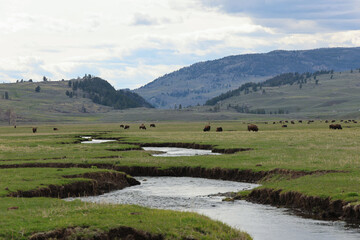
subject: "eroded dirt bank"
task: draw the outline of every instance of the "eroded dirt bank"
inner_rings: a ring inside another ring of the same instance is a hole
[[[327,170],[307,171],[298,171],[283,169],[275,169],[268,171],[261,171],[255,172],[251,170],[213,168],[209,169],[200,167],[172,167],[165,169],[154,167],[130,166],[118,166],[110,164],[95,164],[55,163],[23,163],[25,164],[4,165],[0,165],[0,168],[47,167],[54,168],[69,168],[73,167],[86,168],[90,168],[96,166],[97,168],[108,169],[124,172],[133,176],[163,176],[186,177],[196,177],[254,183],[272,176],[278,174],[285,176],[290,179],[301,177],[307,175],[320,175],[338,171]],[[284,207],[295,208],[310,216],[323,219],[341,219],[351,221],[360,221],[360,205],[353,206],[346,202],[342,201],[333,201],[328,198],[324,199],[319,197],[315,197],[307,196],[297,192],[289,192],[281,194],[281,190],[265,189],[256,189],[251,191],[246,200],[258,203]],[[88,182],[82,182],[61,187],[57,186],[50,186],[46,188],[25,192],[20,192],[12,196],[40,196],[63,197],[85,195],[97,195],[102,193],[132,185],[139,183],[134,179],[126,179],[123,187],[115,185],[112,181]],[[136,182],[128,182],[135,180]],[[87,177],[93,179],[97,178]]]
[[[115,190],[119,190],[131,186],[140,184],[138,181],[131,177],[130,177],[123,173],[111,172],[95,172],[93,173],[87,173],[79,175],[63,176],[66,178],[84,178],[91,179],[91,181],[80,181],[63,185],[50,185],[46,187],[25,191],[18,190],[20,191],[9,193],[8,196],[13,197],[48,197],[61,198],[74,197],[95,195],[99,195]]]
[[[103,169],[109,169],[127,173],[133,176],[163,176],[186,177],[198,177],[212,179],[217,179],[252,183],[260,181],[262,179],[273,176],[275,174],[280,174],[288,177],[289,178],[296,178],[307,175],[320,174],[324,174],[337,171],[326,170],[308,171],[299,171],[283,169],[275,169],[268,171],[259,171],[232,169],[214,168],[192,167],[172,167],[164,169],[157,167],[133,166],[121,166],[109,164],[95,163],[91,164],[73,163],[24,163],[22,164],[16,164],[0,165],[0,168],[40,168],[44,167],[55,168],[71,168],[75,167],[82,168],[88,168],[95,167]]]
[[[274,206],[278,206],[298,209],[302,211],[306,215],[321,219],[331,219],[336,220],[338,219],[350,221],[360,221],[360,205],[351,205],[348,203],[341,200],[336,200],[334,201],[329,198],[324,198],[309,196],[307,196],[298,192],[286,192],[282,193],[282,190],[266,189],[258,189],[252,190],[248,196],[245,199],[249,201],[264,204],[269,204]]]
[[[129,227],[122,226],[117,228],[112,229],[107,232],[105,232],[98,230],[91,230],[85,227],[72,227],[61,229],[51,231],[42,233],[35,233],[28,239],[33,240],[60,239],[66,240],[66,239],[89,240],[112,240],[118,239],[141,240],[162,240],[165,238],[161,235],[157,235],[146,232]],[[82,232],[86,237],[79,236]]]

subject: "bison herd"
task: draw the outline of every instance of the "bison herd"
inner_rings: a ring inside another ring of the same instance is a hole
[[[330,126],[329,124],[329,129],[339,130],[343,129],[342,125],[336,123],[335,124],[336,120],[324,120],[325,124],[331,122]],[[282,128],[286,128],[289,126],[285,123],[297,124],[292,119],[291,121],[285,120],[281,120],[277,122],[273,121],[273,124],[280,123]],[[247,127],[247,131],[257,132],[259,131],[259,127],[257,125],[249,123]],[[355,120],[338,120],[342,123],[348,124],[351,123],[359,123]],[[211,129],[210,123],[206,125],[205,125],[203,129],[204,132],[209,132]],[[128,125],[121,124],[119,128],[128,129],[131,127]],[[147,129],[145,125],[146,124],[141,124],[140,126],[139,124],[139,129],[143,130]],[[216,127],[216,132],[222,132],[224,128],[220,127]],[[32,131],[33,133],[37,133],[38,128],[36,127],[32,127]],[[153,123],[152,123],[148,125],[150,128],[154,128],[157,126]],[[307,120],[307,124],[310,124],[316,122],[313,120]],[[58,131],[58,128],[54,127],[52,131]],[[303,120],[298,120],[298,123],[303,123]],[[268,122],[263,122],[264,124],[268,124]],[[12,127],[16,128],[16,124]],[[321,119],[320,122],[324,122]]]

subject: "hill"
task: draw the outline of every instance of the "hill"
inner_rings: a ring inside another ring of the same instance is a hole
[[[236,89],[209,100],[207,104],[213,106],[210,111],[222,111],[226,110],[235,111],[241,113],[264,114],[274,116],[278,114],[289,114],[301,116],[326,116],[341,117],[351,116],[358,117],[360,112],[360,70],[357,69],[352,71],[340,72],[325,71],[314,74],[297,74],[289,73],[280,75],[260,83],[247,83]]]
[[[139,107],[152,107],[144,99],[135,93],[121,90],[117,91],[106,81],[97,77],[93,78],[74,79],[67,81],[20,82],[16,83],[0,84],[0,122],[7,122],[13,124],[17,122],[73,122],[80,119],[85,120],[93,120],[99,118],[103,114],[107,114],[116,111],[116,109],[121,109]]]
[[[154,106],[160,108],[174,108],[175,104],[185,106],[203,104],[209,99],[228,91],[235,89],[247,82],[260,82],[282,73],[295,72],[303,73],[310,72],[310,73],[322,70],[330,70],[341,71],[360,68],[360,47],[357,48],[327,48],[310,50],[294,51],[284,51],[280,50],[262,54],[250,54],[231,56],[215,60],[197,63],[174,72],[165,75],[134,91],[143,97]]]

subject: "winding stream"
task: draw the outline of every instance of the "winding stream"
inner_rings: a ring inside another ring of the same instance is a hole
[[[244,201],[227,202],[223,202],[221,197],[213,195],[222,192],[237,191],[254,188],[259,185],[254,184],[228,181],[204,179],[200,178],[176,177],[137,177],[142,185],[135,186],[112,192],[99,196],[87,197],[79,198],[83,201],[99,203],[135,204],[153,208],[192,211],[211,217],[212,219],[219,220],[236,228],[246,231],[256,240],[288,239],[303,240],[317,240],[360,239],[360,229],[356,228],[349,228],[344,221],[323,221],[303,218],[294,215],[288,210],[265,205],[255,204]]]
[[[171,157],[188,156],[207,155],[222,155],[219,153],[213,153],[211,150],[195,149],[180,148],[174,147],[144,147],[142,148],[146,151],[152,151],[163,152],[161,153],[152,154],[152,156],[159,157]]]
[[[295,215],[289,210],[275,207],[247,202],[242,200],[233,202],[223,202],[221,197],[215,195],[218,193],[233,192],[255,188],[257,184],[197,178],[179,177],[137,177],[142,185],[135,186],[112,192],[100,196],[86,197],[79,198],[83,201],[99,203],[134,204],[154,208],[187,211],[193,211],[208,216],[213,219],[221,221],[233,227],[247,232],[256,240],[277,240],[281,239],[302,240],[337,240],[342,239],[351,240],[360,239],[360,229],[349,227],[344,221],[326,221],[302,218]],[[161,157],[168,157],[206,155],[218,155],[218,153],[212,153],[211,150],[204,150],[180,148],[144,147],[142,148],[147,151],[159,151],[165,153],[156,153],[152,156]],[[93,139],[81,143],[100,143],[114,141],[110,140]]]

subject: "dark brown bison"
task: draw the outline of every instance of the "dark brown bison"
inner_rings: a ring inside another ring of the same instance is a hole
[[[131,127],[129,125],[125,125],[124,128],[125,129],[129,129]]]
[[[276,124],[276,122],[273,122],[273,124]]]
[[[330,121],[333,123],[337,121],[335,120]]]
[[[342,126],[339,124],[330,124],[329,127],[331,129],[342,129]]]
[[[291,124],[295,124],[295,122],[293,121],[291,121]]]
[[[328,123],[330,121],[326,120],[325,123]]]
[[[282,125],[283,128],[287,127],[287,125]]]
[[[32,130],[33,133],[36,133],[37,131],[37,127],[33,127]]]
[[[288,123],[288,120],[286,120],[285,123]]]
[[[53,131],[57,131],[59,129],[57,128],[53,128]]]
[[[150,127],[154,127],[155,129],[156,125],[154,124],[150,124]]]
[[[146,130],[146,126],[143,124],[142,123],[139,127],[139,129],[141,129]]]
[[[217,127],[216,130],[216,132],[222,132],[223,131],[222,127]]]
[[[248,131],[252,131],[257,132],[258,130],[258,126],[254,124],[249,124],[248,127]]]
[[[204,132],[209,131],[210,131],[211,127],[210,125],[206,125],[203,129]]]
[[[299,124],[300,123],[304,122],[302,120],[298,120]]]
[[[124,125],[122,124],[121,123],[120,128],[124,128]]]
[[[16,128],[16,125],[14,125],[14,128]]]

